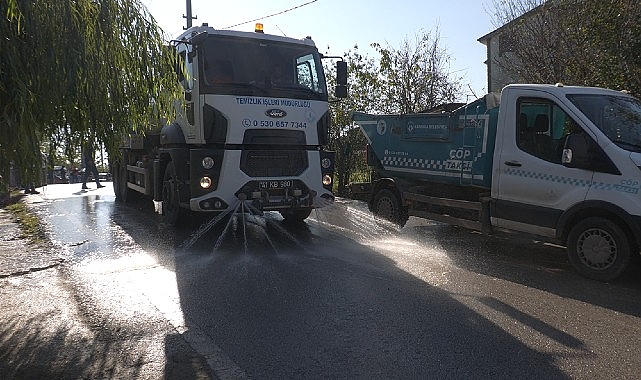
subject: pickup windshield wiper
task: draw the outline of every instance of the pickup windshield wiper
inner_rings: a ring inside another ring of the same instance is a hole
[[[634,149],[637,152],[641,152],[641,145],[636,144],[623,141],[619,140],[614,140],[613,142],[618,146],[623,148],[625,147]]]

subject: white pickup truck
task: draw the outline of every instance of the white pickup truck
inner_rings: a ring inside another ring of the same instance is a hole
[[[427,113],[403,115],[372,115],[356,112],[352,116],[368,139],[368,161],[376,173],[372,183],[353,185],[353,192],[366,192],[371,212],[401,225],[412,215],[486,231],[498,228],[544,236],[566,245],[570,261],[579,273],[590,278],[609,281],[623,273],[641,246],[641,102],[627,93],[598,88],[551,85],[518,84],[505,87],[499,97],[492,94],[451,112]]]

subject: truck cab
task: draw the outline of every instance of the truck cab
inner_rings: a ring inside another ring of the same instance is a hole
[[[492,222],[495,226],[558,239],[566,243],[570,252],[570,260],[592,277],[609,277],[609,273],[619,273],[627,264],[631,255],[627,251],[637,254],[640,246],[641,224],[641,102],[622,92],[603,89],[555,85],[510,85],[502,91],[491,191],[493,201]]]

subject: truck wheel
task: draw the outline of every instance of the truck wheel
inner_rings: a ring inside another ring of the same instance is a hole
[[[126,204],[130,203],[134,200],[137,193],[133,189],[128,188],[127,184],[128,178],[127,173],[128,153],[123,150],[121,160],[114,163],[113,183],[116,200]]]
[[[567,241],[568,259],[573,266],[582,276],[601,281],[611,281],[623,273],[631,260],[631,246],[625,231],[615,223],[610,220],[599,217],[590,217],[579,222],[570,230]]]
[[[389,189],[383,189],[376,194],[372,206],[372,212],[378,217],[380,217],[400,226],[404,226],[408,219],[407,213],[401,206],[401,201],[399,196],[393,191]]]
[[[289,209],[280,211],[281,216],[284,218],[285,222],[297,223],[301,223],[311,214],[312,208],[306,208],[304,209]]]
[[[116,201],[120,202],[122,201],[121,176],[121,162],[119,161],[115,161],[112,166],[113,184],[114,192]]]
[[[174,162],[170,161],[167,166],[164,173],[162,193],[162,210],[166,223],[172,226],[176,226],[181,220],[184,213],[180,206],[180,200],[178,190],[178,186]]]

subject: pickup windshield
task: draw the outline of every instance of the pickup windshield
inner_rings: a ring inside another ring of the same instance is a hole
[[[285,43],[274,41],[224,36],[210,36],[203,44],[199,55],[201,71],[201,93],[288,97],[317,100],[327,100],[326,86],[319,55],[316,49],[312,46]]]
[[[621,96],[610,95],[606,96],[600,95],[568,95],[569,100],[576,106],[615,144],[623,149],[636,152],[641,152],[641,103],[638,99],[628,96],[622,94]]]

